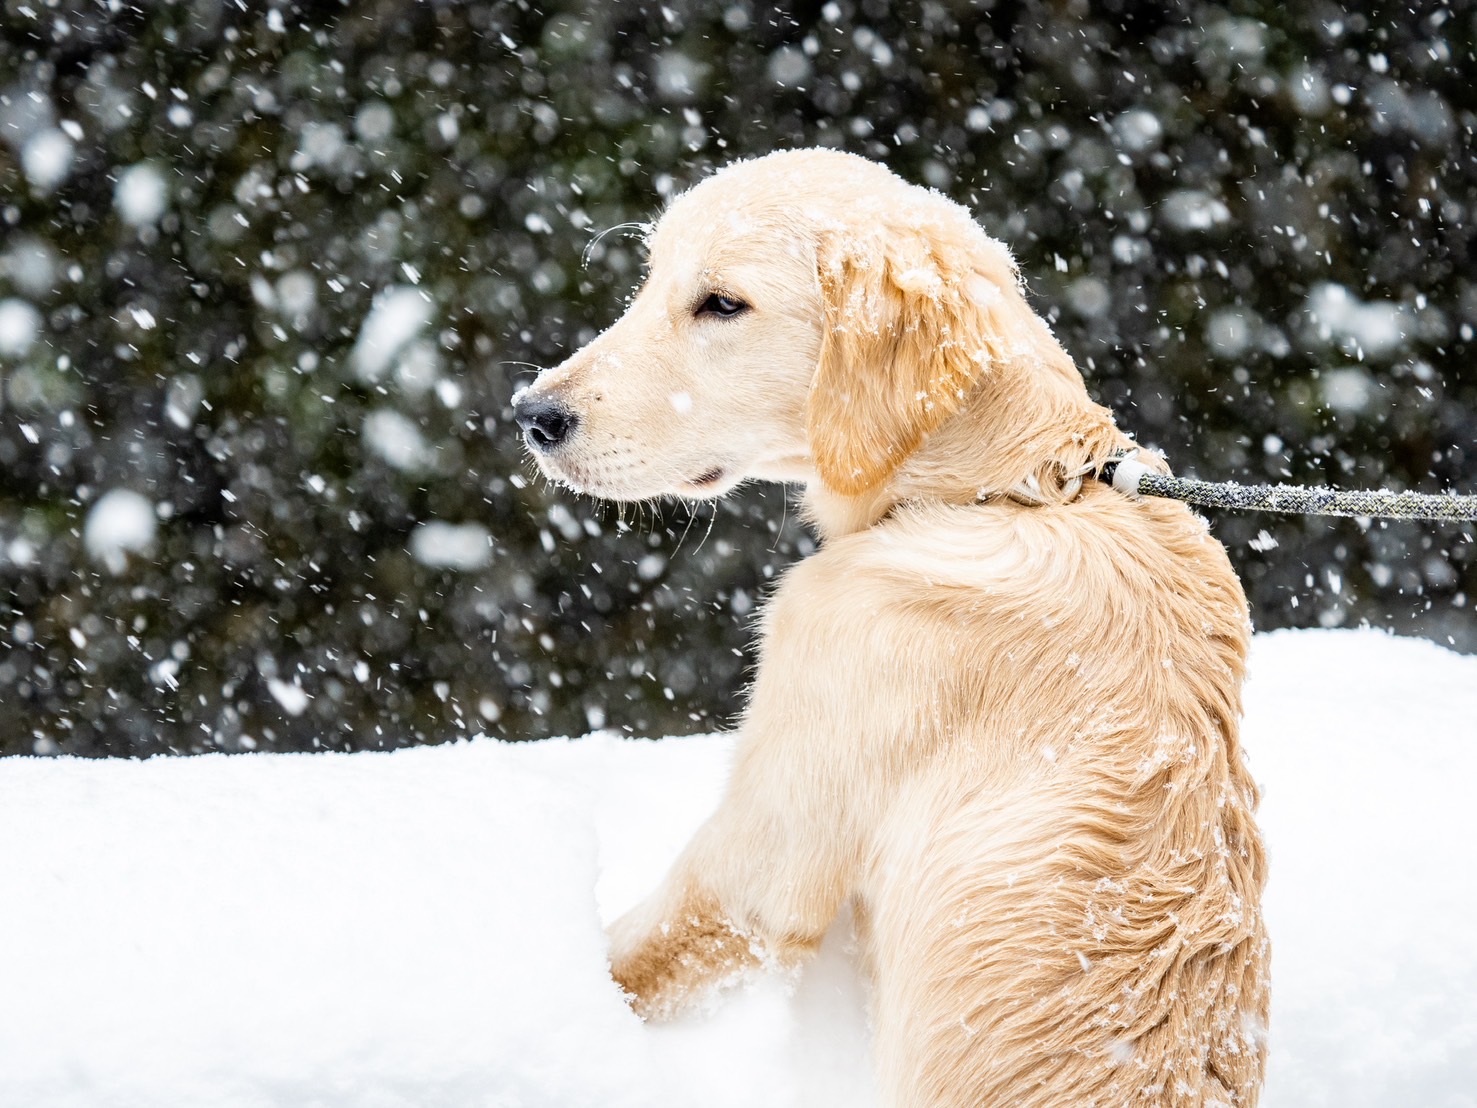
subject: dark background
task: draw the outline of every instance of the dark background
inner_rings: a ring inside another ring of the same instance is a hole
[[[1191,476],[1477,491],[1475,19],[1471,5],[852,2],[818,4],[361,2],[265,5],[188,0],[132,6],[4,0],[0,58],[0,752],[120,755],[250,749],[375,748],[487,733],[513,739],[615,727],[650,735],[715,729],[733,718],[746,671],[750,610],[776,573],[813,547],[779,489],[754,489],[716,505],[605,506],[546,485],[525,459],[508,407],[513,389],[612,322],[642,272],[638,241],[610,227],[652,216],[665,198],[730,158],[812,143],[853,149],[967,203],[1017,254],[1036,303],[1121,423]],[[1213,522],[1245,579],[1258,627],[1374,624],[1476,651],[1474,528],[1218,515]],[[156,523],[146,550],[110,556],[84,540],[102,497],[119,488],[140,494]],[[425,325],[384,365],[352,354],[373,304],[388,290],[425,313]],[[415,536],[429,520],[473,526],[463,568],[438,565]]]

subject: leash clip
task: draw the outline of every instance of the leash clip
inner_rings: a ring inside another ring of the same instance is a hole
[[[1110,485],[1118,492],[1135,499],[1141,498],[1140,485],[1143,478],[1152,474],[1156,471],[1136,458],[1140,449],[1135,448],[1117,456],[1104,464],[1098,474],[1100,480]]]

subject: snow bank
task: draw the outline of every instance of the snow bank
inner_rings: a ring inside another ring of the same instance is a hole
[[[1267,910],[1274,945],[1271,1077],[1264,1104],[1269,1108],[1477,1105],[1477,806],[1472,801],[1477,772],[1477,657],[1460,657],[1425,641],[1389,639],[1372,632],[1283,632],[1257,638],[1245,721],[1255,774],[1263,786],[1261,821],[1272,854]]]
[[[671,1027],[644,1027],[627,1012],[607,978],[600,925],[654,884],[720,790],[730,745],[721,738],[646,743],[600,737],[517,746],[484,741],[388,754],[217,756],[136,763],[9,759],[0,768],[0,1106],[126,1108],[163,1104],[214,1106],[611,1106],[839,1106],[871,1105],[863,995],[841,924],[796,984],[769,979]],[[1258,637],[1246,720],[1274,867],[1268,909],[1276,945],[1272,1068],[1265,1106],[1476,1105],[1477,1011],[1477,828],[1469,793],[1477,762],[1477,659],[1369,632],[1297,632]]]

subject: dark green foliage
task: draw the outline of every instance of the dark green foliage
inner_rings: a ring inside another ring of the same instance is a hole
[[[1017,254],[1037,301],[1103,401],[1187,476],[1477,490],[1477,253],[1473,13],[1435,6],[1085,3],[558,4],[415,2],[108,5],[5,0],[0,54],[0,310],[13,313],[0,345],[0,751],[93,754],[386,747],[487,732],[515,739],[613,725],[649,734],[715,729],[738,709],[752,605],[772,576],[810,546],[779,490],[753,490],[718,505],[603,508],[536,479],[509,417],[511,391],[613,319],[642,274],[639,242],[611,227],[648,218],[672,192],[732,157],[816,142],[856,150],[966,202]],[[1214,523],[1245,575],[1259,627],[1376,622],[1475,650],[1473,528],[1221,515]],[[115,487],[142,493],[159,517],[152,549],[110,567],[83,544],[89,511]],[[366,368],[352,352],[375,298],[388,288],[423,290],[430,321],[395,362]],[[434,520],[483,525],[493,545],[485,566],[440,569],[412,556],[416,525]],[[118,180],[141,162],[168,184],[163,214],[129,221]],[[52,184],[45,156],[64,136],[72,151]],[[14,338],[26,304],[42,313],[33,341]],[[387,437],[363,432],[388,412],[406,417]]]

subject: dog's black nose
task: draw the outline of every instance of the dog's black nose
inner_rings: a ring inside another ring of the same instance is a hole
[[[514,403],[514,418],[524,433],[526,440],[533,449],[543,452],[551,451],[560,445],[577,426],[577,417],[557,403],[547,398],[523,396]]]

